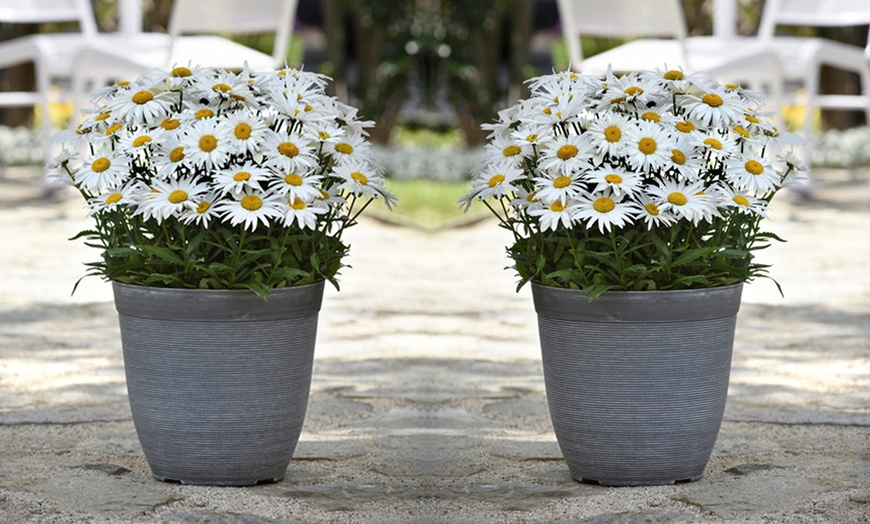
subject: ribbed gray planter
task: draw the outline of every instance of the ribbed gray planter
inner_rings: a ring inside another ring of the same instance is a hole
[[[732,286],[694,290],[639,292],[607,292],[590,302],[582,291],[533,285],[533,295],[538,318],[547,399],[556,437],[573,478],[608,485],[650,485],[701,479],[719,432],[727,396],[736,319],[743,284]]]
[[[128,393],[137,434],[155,479],[192,484],[219,485],[247,485],[282,479],[297,444],[307,408],[318,318],[323,292],[323,282],[311,285],[274,290],[266,301],[247,290],[185,290],[113,284],[116,305],[119,315]]]

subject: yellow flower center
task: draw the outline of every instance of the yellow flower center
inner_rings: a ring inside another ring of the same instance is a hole
[[[624,88],[624,93],[629,96],[637,96],[643,93],[643,89],[637,86],[631,86],[625,89]]]
[[[243,197],[240,203],[243,208],[249,211],[256,211],[262,207],[262,200],[258,196],[254,195],[250,195]]]
[[[105,199],[105,203],[106,205],[110,205],[114,204],[118,202],[122,199],[121,193],[117,193],[117,192],[110,195]]]
[[[745,167],[746,171],[753,175],[761,175],[764,171],[764,166],[759,162],[755,160],[750,160],[746,162]]]
[[[182,123],[177,119],[171,118],[167,118],[160,124],[163,129],[171,131],[178,128]]]
[[[122,124],[116,123],[106,129],[105,133],[106,137],[116,132],[122,128]]]
[[[306,104],[304,107],[304,111],[307,112],[309,112],[313,110],[313,106],[309,105],[311,104]]]
[[[181,161],[185,156],[184,150],[182,146],[178,146],[171,151],[169,157],[171,162],[176,163]]]
[[[88,133],[91,131],[91,127],[84,127],[81,125],[79,125],[76,130],[76,134],[79,135],[83,135]]]
[[[744,138],[750,138],[750,133],[744,128],[740,126],[734,126],[736,127],[732,128],[734,132]]]
[[[615,204],[613,200],[609,198],[605,197],[599,197],[593,204],[593,208],[600,213],[607,213],[611,211],[615,208]]]
[[[120,87],[124,87],[129,86],[131,82],[129,81],[122,81],[124,80],[116,82],[116,86]]]
[[[678,70],[668,70],[663,76],[664,79],[670,81],[681,80],[685,78],[684,73]]]
[[[560,189],[564,188],[570,185],[572,181],[570,177],[562,175],[556,178],[553,182],[553,187]]]
[[[727,89],[732,90],[736,90],[740,89],[740,86],[736,84],[731,83],[727,83],[723,85]]]
[[[578,151],[577,147],[570,144],[565,144],[558,149],[557,155],[561,160],[565,161],[569,160],[577,155]]]
[[[622,135],[621,129],[617,126],[609,126],[604,130],[604,134],[605,140],[611,143],[617,142],[621,139]]]
[[[526,141],[530,143],[534,143],[538,139],[538,135],[536,134],[531,134],[526,137]]]
[[[147,103],[153,99],[153,94],[148,91],[139,91],[132,96],[132,101],[137,104],[141,105]]]
[[[736,195],[732,198],[734,202],[741,206],[748,207],[750,206],[750,203],[747,198],[741,195]]]
[[[671,160],[676,164],[680,165],[684,165],[686,160],[685,154],[681,151],[677,149],[673,149],[671,152]]]
[[[720,141],[716,139],[711,137],[712,138],[706,138],[703,143],[714,149],[718,150],[722,150],[723,149],[723,145]]]
[[[279,145],[277,149],[280,154],[288,158],[292,158],[298,155],[299,151],[298,147],[294,143],[290,142],[284,142]]]
[[[689,121],[681,121],[676,124],[675,127],[679,132],[686,133],[690,133],[696,129],[695,125]]]
[[[687,198],[683,193],[679,192],[673,192],[669,194],[667,199],[669,203],[679,206],[684,206],[687,202]]]
[[[176,204],[182,203],[188,199],[188,194],[184,191],[180,189],[176,189],[171,192],[168,199],[171,203]]]
[[[647,204],[646,203],[645,208],[648,213],[653,216],[658,216],[660,212],[656,204],[651,202]]]
[[[210,208],[211,207],[211,203],[207,201],[201,201],[197,206],[196,211],[198,214],[202,214],[207,212]]]
[[[566,206],[560,201],[562,200],[557,200],[550,205],[550,210],[554,212],[559,213],[565,210]]]
[[[195,118],[199,120],[210,118],[214,116],[214,112],[209,109],[205,108],[198,110],[195,114]]]
[[[760,120],[754,116],[750,114],[745,114],[745,119],[749,122],[753,124],[759,124]]]
[[[295,173],[291,173],[284,176],[284,180],[288,185],[297,186],[297,187],[302,185],[303,181],[302,177]]]
[[[192,71],[185,67],[177,67],[171,70],[171,76],[176,77],[187,77],[192,75]]]
[[[638,148],[643,154],[648,155],[655,153],[657,149],[657,144],[655,140],[648,137],[646,137],[641,139],[638,143]]]
[[[718,95],[714,93],[705,94],[702,100],[704,103],[711,107],[717,107],[721,106],[724,102],[722,98]]]
[[[358,183],[362,185],[367,185],[368,181],[368,179],[365,174],[364,174],[360,172],[354,172],[352,173],[351,174],[351,178]]]
[[[240,123],[235,126],[234,130],[234,134],[237,139],[242,140],[247,140],[251,135],[252,128],[248,124],[244,123]]]
[[[503,155],[506,157],[511,157],[517,155],[521,153],[521,149],[519,146],[513,145],[509,145],[503,149]]]
[[[619,175],[614,173],[610,173],[612,174],[609,174],[604,177],[606,182],[613,184],[619,184],[623,182],[623,178]]]
[[[236,182],[243,182],[247,181],[251,178],[251,174],[249,172],[245,171],[241,171],[234,174],[233,179]]]
[[[502,174],[496,174],[489,179],[488,183],[489,187],[493,188],[494,187],[501,183],[505,181],[505,176]]]
[[[328,132],[324,131],[319,131],[318,134],[319,138],[323,140],[328,140],[331,136]]]
[[[151,137],[147,135],[137,137],[132,143],[133,147],[140,147],[152,141]]]
[[[212,86],[212,90],[216,92],[226,93],[231,91],[232,89],[233,88],[229,85],[224,83],[218,83]]]
[[[542,112],[547,115],[551,115],[552,114],[552,110],[548,107],[545,107]]]
[[[217,139],[212,135],[205,135],[200,138],[199,142],[199,146],[201,150],[208,153],[214,150],[217,146]]]
[[[353,153],[354,149],[349,143],[342,142],[335,145],[335,150],[339,153],[348,155]]]
[[[649,111],[651,112],[646,112],[640,117],[644,120],[654,122],[660,122],[661,118],[659,114],[655,112]]]
[[[297,198],[289,205],[295,210],[301,210],[306,208],[306,205],[304,201],[298,198]]]
[[[103,121],[107,119],[110,115],[112,113],[108,112],[103,112],[105,113],[102,113],[95,118],[96,121]]]
[[[98,173],[106,171],[111,165],[109,160],[104,157],[100,157],[93,161],[91,165],[91,171]]]
[[[527,194],[526,200],[529,202],[535,202],[537,201],[536,194],[537,196],[537,192],[533,192],[528,195]]]

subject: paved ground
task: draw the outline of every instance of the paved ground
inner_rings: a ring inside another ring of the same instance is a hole
[[[748,287],[739,318],[729,402],[721,434],[702,481],[664,487],[606,488],[572,481],[559,453],[547,414],[530,291],[515,292],[503,249],[507,239],[492,222],[431,234],[366,220],[351,235],[353,268],[342,278],[342,292],[328,291],[322,315],[309,414],[297,452],[283,482],[249,488],[210,488],[161,483],[152,479],[138,444],[127,406],[117,324],[108,284],[87,279],[73,298],[68,292],[93,252],[67,238],[88,224],[77,199],[41,200],[33,170],[0,169],[0,366],[0,523],[146,522],[177,523],[352,522],[580,522],[603,523],[668,522],[870,522],[870,240],[870,170],[818,172],[818,190],[811,202],[787,195],[776,204],[770,227],[790,241],[765,253],[787,295],[782,299],[770,282],[758,282]]]

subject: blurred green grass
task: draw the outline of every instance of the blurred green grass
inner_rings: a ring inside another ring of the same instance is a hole
[[[475,202],[466,214],[459,206],[458,200],[468,192],[471,186],[470,181],[447,182],[418,179],[387,179],[386,184],[387,189],[399,198],[399,204],[390,212],[380,198],[370,205],[366,212],[384,220],[407,225],[411,225],[430,230],[462,224],[474,221],[489,213],[483,204]]]

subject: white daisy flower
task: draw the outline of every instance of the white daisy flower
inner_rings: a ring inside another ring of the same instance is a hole
[[[276,193],[287,197],[291,202],[297,199],[301,199],[307,202],[319,197],[321,194],[320,184],[323,177],[314,174],[314,171],[298,172],[284,173],[282,177],[275,173],[270,178],[270,189]]]
[[[641,121],[636,126],[632,126],[627,129],[627,144],[620,154],[624,156],[634,170],[644,172],[662,168],[669,160],[674,143],[663,127],[652,122]]]
[[[382,177],[376,173],[372,167],[364,163],[347,163],[336,166],[331,174],[343,180],[338,187],[342,190],[358,197],[364,195],[371,197],[384,196],[390,195],[383,186]]]
[[[759,93],[743,87],[738,84],[727,83],[723,85],[726,92],[735,93],[741,100],[749,106],[757,109],[763,107],[765,103],[765,99],[763,95]]]
[[[314,201],[308,201],[298,198],[288,198],[286,212],[284,218],[284,226],[292,226],[295,221],[300,229],[316,229],[318,216],[327,212],[329,208],[315,205]]]
[[[654,84],[634,73],[630,73],[618,78],[611,78],[608,82],[598,109],[605,110],[614,106],[626,107],[633,110],[637,108],[645,108],[648,102],[657,103],[659,96],[655,94],[659,91]]]
[[[220,214],[224,221],[229,221],[231,225],[236,226],[243,223],[243,228],[255,231],[258,226],[269,227],[272,219],[283,219],[284,213],[284,197],[248,188],[239,194],[231,193],[232,198],[222,200],[216,204],[215,211]]]
[[[515,166],[519,166],[523,163],[525,155],[531,155],[532,151],[531,143],[520,143],[509,135],[505,134],[506,135],[494,137],[484,148],[486,162],[494,162],[503,163],[506,161]]]
[[[586,171],[566,171],[555,170],[544,172],[544,176],[536,177],[533,179],[536,185],[537,197],[547,202],[558,200],[563,204],[567,204],[568,200],[584,191],[585,187],[583,173]]]
[[[592,143],[599,155],[616,155],[621,149],[627,145],[627,130],[632,127],[627,116],[614,113],[606,113],[603,118],[594,119],[590,124],[587,133],[591,138]]]
[[[160,223],[173,216],[178,217],[186,210],[196,208],[198,195],[208,192],[207,185],[193,178],[182,178],[173,180],[163,180],[157,179],[153,180],[150,191],[135,213],[154,218]]]
[[[743,115],[749,110],[748,106],[736,93],[720,88],[711,90],[695,95],[689,95],[684,107],[688,112],[689,117],[715,127],[728,127],[743,119]]]
[[[220,170],[214,177],[212,187],[221,194],[231,193],[235,194],[239,194],[248,189],[260,189],[260,183],[267,181],[270,177],[271,173],[267,170],[256,165],[251,162],[246,162],[241,165],[231,165],[230,167]]]
[[[565,173],[587,169],[593,153],[593,147],[590,139],[585,135],[557,136],[547,143],[547,147],[540,152],[539,168],[548,171],[558,170]]]
[[[619,229],[633,223],[633,215],[640,210],[637,205],[630,201],[623,202],[621,197],[614,195],[610,190],[599,193],[587,193],[579,197],[573,202],[574,218],[581,221],[586,221],[586,227],[590,229],[597,224],[600,233],[610,232],[612,228]]]
[[[523,109],[528,110],[528,106],[537,104],[530,101],[521,101],[518,105],[507,108],[498,112],[498,116],[495,123],[485,123],[481,125],[481,129],[485,131],[490,131],[490,139],[500,138],[505,138],[510,135],[516,125],[520,123],[520,114]]]
[[[494,164],[490,164],[474,176],[472,183],[472,189],[468,195],[468,199],[460,202],[466,211],[473,199],[483,200],[489,198],[501,198],[506,196],[510,193],[516,193],[520,187],[517,182],[524,180],[524,172],[505,160]]]
[[[126,88],[117,91],[114,96],[107,104],[112,113],[117,120],[125,121],[131,125],[138,125],[142,124],[153,125],[161,121],[172,112],[172,106],[177,100],[177,95],[170,92],[158,91],[134,84]]]
[[[748,190],[756,194],[763,194],[778,188],[780,184],[780,174],[776,172],[769,162],[757,153],[751,151],[742,155],[737,155],[725,161],[727,177],[732,185]]]
[[[182,140],[180,145],[184,147],[185,156],[189,158],[190,163],[208,169],[214,169],[222,166],[233,152],[233,147],[228,135],[228,130],[214,119],[204,119],[196,122],[191,125],[186,136]]]
[[[618,198],[627,195],[632,195],[641,188],[643,179],[639,174],[625,169],[612,167],[610,164],[602,164],[601,166],[585,173],[583,177],[586,181],[595,185],[591,191],[595,193],[600,193],[606,190],[610,190]]]
[[[509,135],[514,144],[521,146],[523,156],[528,156],[527,149],[522,149],[525,147],[533,149],[546,141],[551,137],[553,132],[551,126],[536,124],[524,125]]]
[[[675,172],[686,181],[695,181],[699,179],[701,175],[703,164],[703,160],[702,156],[689,140],[684,138],[679,138],[672,147],[668,161],[665,163],[664,168]]]
[[[287,173],[312,168],[317,164],[314,147],[309,138],[295,132],[288,135],[269,131],[265,138],[260,149],[264,156],[263,163],[264,167],[269,167],[281,172]]]
[[[173,133],[166,134],[154,154],[152,158],[153,165],[157,167],[157,177],[164,179],[180,175],[186,170],[190,169],[191,165],[181,141],[181,136]]]
[[[216,204],[219,200],[219,193],[215,191],[210,191],[197,195],[191,199],[191,203],[196,205],[184,210],[179,217],[185,224],[194,224],[204,227],[208,227],[211,220],[218,218],[219,214],[216,208]]]
[[[697,138],[697,145],[699,153],[709,156],[710,158],[721,159],[728,158],[739,152],[739,146],[733,138],[728,136],[724,136],[713,131],[714,132],[699,134]]]
[[[198,78],[197,84],[204,92],[212,96],[216,95],[223,100],[229,100],[238,102],[249,103],[253,97],[253,93],[250,88],[248,83],[249,77],[246,71],[238,75],[226,70],[217,70],[214,75]]]
[[[720,205],[738,212],[756,214],[767,219],[766,210],[766,201],[757,198],[745,191],[733,188],[726,185],[719,185],[713,189],[720,197]]]
[[[676,221],[676,217],[666,210],[662,210],[650,196],[641,193],[637,201],[638,207],[638,211],[635,216],[639,219],[643,220],[648,230],[656,227],[666,227],[671,225]]]
[[[679,182],[668,180],[662,180],[658,186],[650,186],[648,190],[649,194],[656,199],[655,201],[660,211],[667,211],[679,218],[686,219],[696,224],[707,217],[716,213],[715,207],[704,195],[704,185],[702,181],[692,182]]]
[[[181,120],[178,115],[170,114],[160,122],[159,127],[165,134],[174,134],[179,135],[184,132],[184,128]]]
[[[136,202],[135,198],[131,198],[131,188],[123,187],[114,190],[110,190],[104,193],[88,199],[87,202],[88,211],[87,216],[91,216],[105,212],[115,210],[122,206],[129,205],[134,205]]]
[[[530,192],[521,187],[518,187],[516,193],[516,198],[512,199],[510,203],[514,208],[522,209],[527,212],[533,209],[540,209],[544,207],[536,191]]]
[[[528,215],[538,217],[541,231],[555,230],[560,224],[566,228],[571,228],[575,220],[573,213],[573,209],[569,208],[569,205],[563,204],[560,200],[556,200],[550,203],[545,203],[540,207],[532,208],[528,210]]]
[[[256,153],[262,143],[268,135],[269,128],[263,118],[254,111],[240,110],[228,114],[221,124],[229,130],[227,134],[229,142],[235,150],[239,152]]]
[[[370,155],[369,144],[360,135],[346,135],[339,141],[324,143],[323,150],[327,153],[339,164],[351,163],[370,160]]]
[[[162,139],[163,131],[158,127],[150,129],[146,128],[140,128],[134,131],[129,132],[119,141],[120,150],[130,157],[138,158],[148,153],[158,147]]]
[[[87,157],[83,165],[73,173],[73,180],[76,185],[90,192],[99,192],[105,189],[119,188],[127,179],[129,175],[129,167],[124,156],[113,152],[106,154],[98,153]]]
[[[326,121],[320,121],[308,124],[305,129],[306,134],[311,137],[314,142],[321,143],[328,143],[333,144],[338,142],[345,136],[345,130],[334,123]]]
[[[672,121],[671,134],[679,139],[682,138],[696,138],[700,133],[705,131],[707,127],[700,123],[688,118],[682,118]]]

